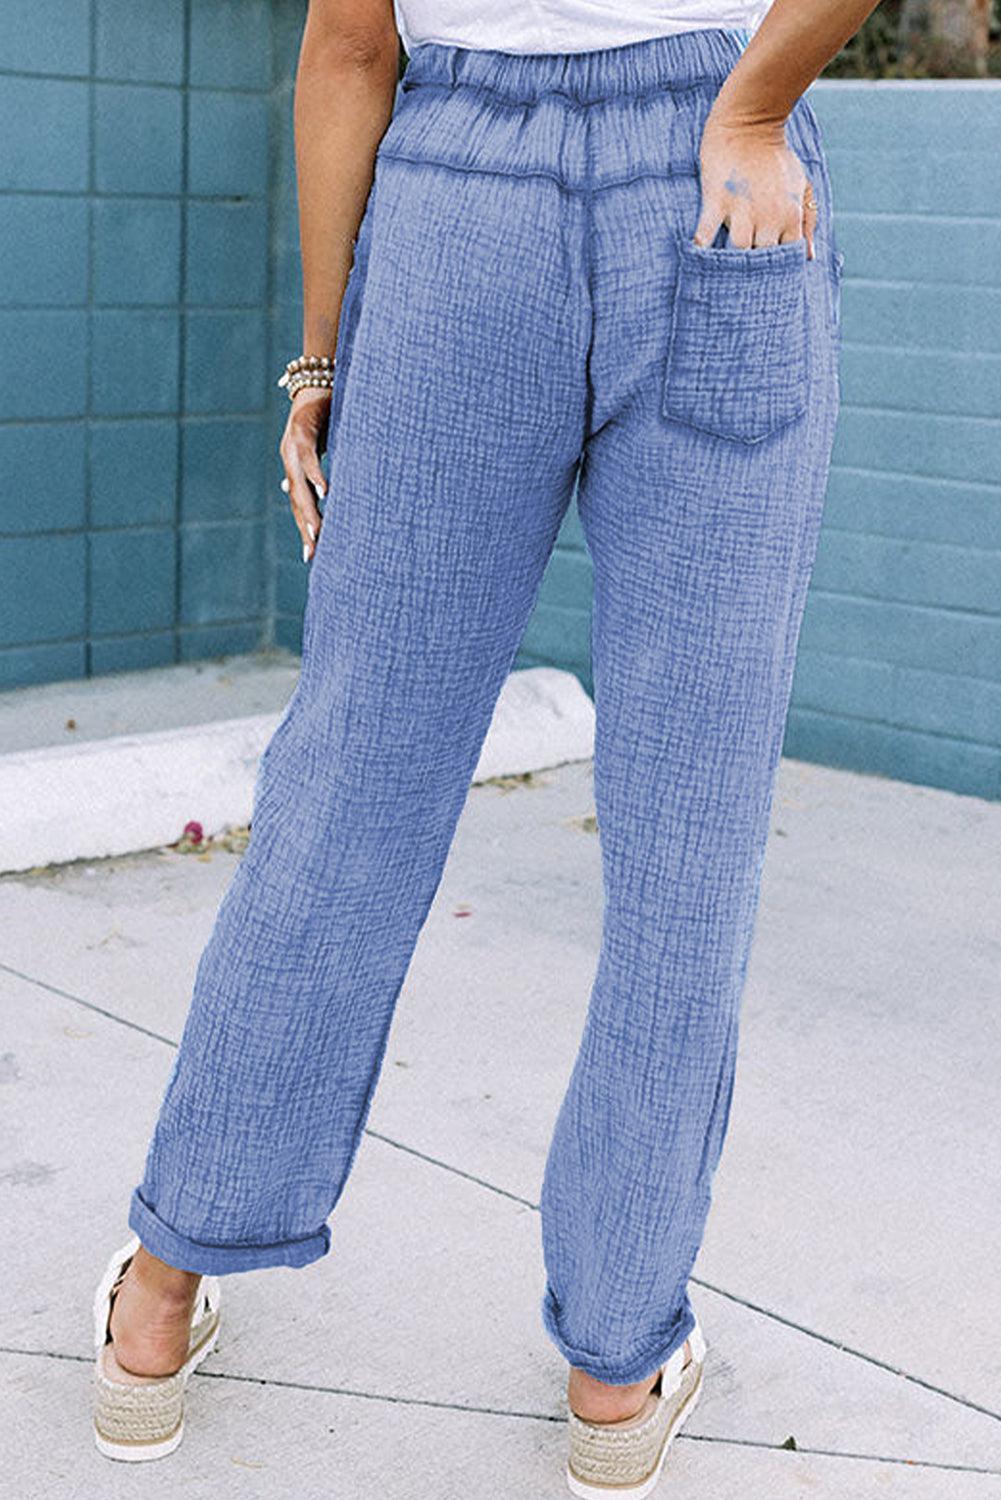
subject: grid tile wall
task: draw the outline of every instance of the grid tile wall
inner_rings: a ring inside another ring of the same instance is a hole
[[[844,405],[825,515],[825,527],[802,633],[786,746],[791,754],[993,798],[1001,797],[1001,156],[996,149],[1001,115],[1001,83],[827,84],[816,91],[834,181],[840,241],[850,275],[845,291]]]
[[[290,0],[272,6],[275,86],[276,131],[273,186],[273,285],[270,312],[271,368],[278,370],[302,348],[302,297],[296,190],[291,125],[294,75],[306,0]],[[270,486],[270,545],[274,644],[297,653],[301,648],[303,610],[306,596],[307,566],[301,561],[301,540],[291,517],[288,501],[279,489],[280,472]],[[279,436],[289,408],[286,395],[272,396],[274,416],[272,430]]]
[[[172,4],[136,5],[133,0],[5,0],[0,15],[0,339],[0,687],[133,668],[255,648],[269,637],[266,456],[271,430],[267,389],[272,42],[269,0],[176,0]]]

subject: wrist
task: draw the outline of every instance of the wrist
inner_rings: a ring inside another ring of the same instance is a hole
[[[332,397],[331,388],[314,385],[301,385],[291,393],[290,398],[291,405],[298,406],[317,404],[329,404]]]
[[[752,139],[784,139],[784,131],[789,111],[776,101],[762,101],[760,89],[750,89],[745,81],[731,74],[716,96],[706,121],[706,129],[733,137]]]
[[[277,384],[287,390],[290,401],[303,389],[314,388],[329,391],[333,384],[335,360],[333,356],[303,354],[288,362]]]
[[[714,106],[707,117],[703,132],[703,139],[712,138],[740,141],[766,142],[770,144],[784,143],[786,115],[769,115],[762,112],[753,115],[745,111],[739,111],[730,106],[718,107]]]

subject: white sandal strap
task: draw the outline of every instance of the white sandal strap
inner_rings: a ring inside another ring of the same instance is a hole
[[[108,1340],[112,1298],[129,1262],[140,1247],[140,1239],[134,1235],[112,1255],[95,1293],[93,1307],[94,1336],[95,1348],[100,1349]],[[193,1327],[210,1313],[216,1313],[220,1307],[221,1293],[219,1280],[217,1276],[204,1275],[201,1280],[198,1297],[195,1302],[192,1317]]]
[[[690,1350],[691,1360],[695,1363],[703,1363],[708,1349],[697,1319],[685,1342],[676,1349],[664,1366],[661,1381],[661,1395],[669,1396],[680,1387],[683,1372],[686,1366],[686,1342]]]
[[[112,1293],[121,1277],[128,1262],[139,1248],[140,1242],[137,1236],[132,1236],[127,1243],[114,1252],[96,1289],[93,1305],[94,1339],[95,1347],[99,1349],[107,1342],[111,1307]]]

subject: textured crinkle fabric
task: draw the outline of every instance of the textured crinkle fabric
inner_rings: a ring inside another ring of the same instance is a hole
[[[604,935],[580,1047],[553,1133],[541,1191],[545,1329],[566,1358],[604,1381],[628,1383],[653,1373],[693,1327],[686,1285],[702,1235],[730,1106],[739,1011],[802,610],[816,547],[838,404],[839,257],[833,242],[829,184],[816,118],[801,99],[787,131],[815,186],[820,212],[815,260],[798,243],[756,250],[689,246],[699,212],[698,143],[707,111],[747,37],[710,30],[568,56],[476,52],[430,43],[415,49],[380,149],[341,314],[326,466],[331,490],[309,579],[301,679],[259,765],[250,840],[197,966],[192,1004],[129,1218],[149,1250],[178,1266],[209,1273],[312,1261],[329,1248],[328,1221],[354,1161],[405,972],[438,882],[498,692],[510,668],[574,485],[594,572],[595,783],[604,877]]]
[[[663,413],[710,433],[746,442],[759,442],[804,413],[807,402],[807,313],[804,239],[754,250],[702,248],[683,238],[678,247],[679,264],[662,406]]]

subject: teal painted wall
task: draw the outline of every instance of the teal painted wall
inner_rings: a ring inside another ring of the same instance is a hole
[[[847,261],[842,415],[820,549],[802,633],[786,747],[790,754],[995,798],[1001,796],[1001,152],[1001,84],[825,85],[815,91],[834,181],[839,240]]]
[[[4,0],[0,12],[0,561],[0,687],[134,668],[257,647],[270,634],[266,478],[272,430],[267,399],[272,51],[268,0],[201,0],[144,6],[129,0]]]
[[[287,404],[272,380],[300,338],[300,291],[291,127],[292,80],[305,0],[189,0],[151,12],[122,0],[4,0],[0,27],[0,387],[0,687],[251,649],[271,642],[298,649],[306,573],[283,495],[276,446]],[[840,245],[846,253],[844,403],[820,549],[802,632],[785,752],[993,798],[1001,796],[1001,253],[1001,85],[821,83],[810,92],[828,143]],[[570,666],[589,687],[589,565],[575,511],[568,516],[518,659]]]

